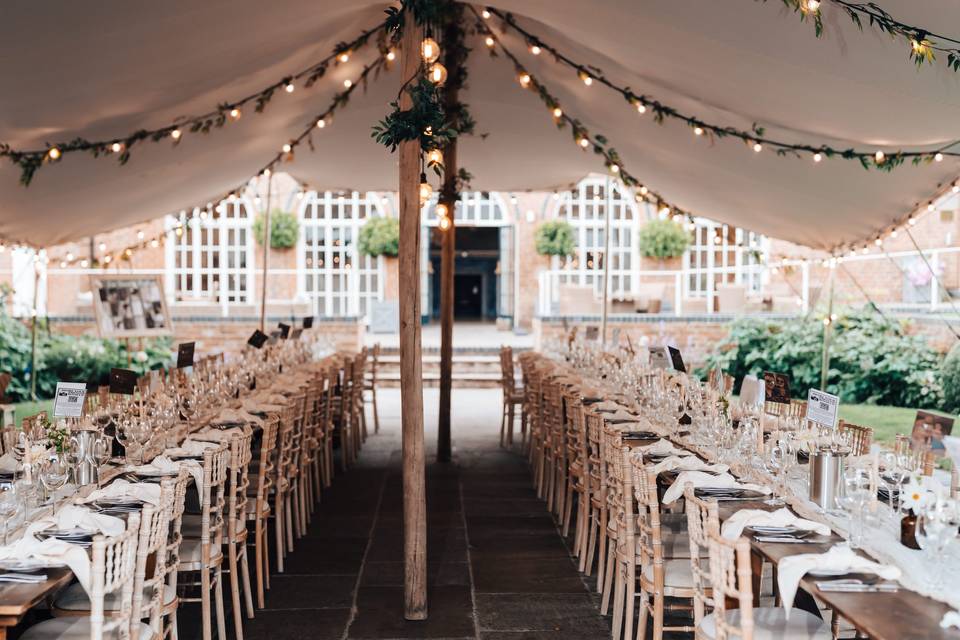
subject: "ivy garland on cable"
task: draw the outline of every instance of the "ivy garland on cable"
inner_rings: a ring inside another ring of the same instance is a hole
[[[816,163],[827,158],[837,158],[858,161],[863,168],[890,171],[900,166],[908,159],[915,165],[941,161],[945,157],[960,157],[960,153],[947,150],[953,143],[932,151],[909,151],[901,150],[890,152],[857,150],[853,148],[842,149],[829,146],[789,143],[766,137],[764,127],[754,124],[749,131],[705,122],[698,117],[686,114],[648,95],[635,93],[630,87],[620,85],[607,78],[601,69],[575,61],[519,24],[512,14],[488,6],[485,11],[500,18],[504,30],[510,29],[519,34],[533,51],[543,50],[549,52],[557,62],[573,69],[586,84],[598,83],[618,93],[631,105],[641,113],[652,112],[654,121],[661,125],[667,118],[685,123],[697,136],[704,136],[711,139],[738,138],[749,148],[758,153],[767,145],[779,156],[803,157],[810,154]],[[782,0],[788,4],[796,4],[802,0]],[[487,46],[492,46],[494,40],[490,35]]]
[[[0,143],[0,157],[6,157],[21,170],[20,183],[28,187],[36,172],[46,163],[60,161],[66,153],[87,152],[97,158],[114,154],[122,166],[131,159],[131,150],[136,144],[147,141],[156,142],[170,139],[175,147],[186,133],[209,133],[241,118],[243,107],[253,104],[255,113],[262,113],[277,92],[291,93],[295,88],[296,83],[302,81],[305,88],[309,88],[326,75],[331,63],[335,66],[348,61],[350,54],[364,47],[374,35],[378,35],[381,52],[384,52],[383,37],[389,19],[363,32],[352,40],[338,43],[325,58],[254,93],[237,100],[219,104],[214,110],[155,129],[142,129],[114,139],[93,141],[78,137],[70,141],[48,144],[45,149],[33,150],[18,150],[5,143]]]
[[[821,9],[822,2],[829,2],[847,15],[860,31],[863,31],[865,18],[870,26],[894,38],[904,39],[909,45],[909,58],[919,67],[936,62],[936,52],[947,53],[947,67],[954,71],[960,71],[960,40],[937,34],[925,29],[900,22],[874,2],[854,2],[847,0],[781,0],[783,4],[799,14],[801,21],[810,20],[814,26],[816,37],[820,37],[823,32]]]

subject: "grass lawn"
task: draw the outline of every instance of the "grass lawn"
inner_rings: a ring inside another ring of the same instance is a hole
[[[856,424],[874,428],[874,438],[876,442],[892,442],[899,433],[909,434],[912,428],[917,409],[861,404],[845,405],[841,403],[839,411],[840,419]],[[940,412],[931,412],[943,415],[950,415]]]
[[[48,400],[40,400],[36,402],[23,402],[14,404],[16,421],[18,425],[24,418],[31,417],[43,411],[47,411],[48,415],[52,415],[53,405],[53,399]]]

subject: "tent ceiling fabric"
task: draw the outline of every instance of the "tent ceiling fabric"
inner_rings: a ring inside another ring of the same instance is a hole
[[[497,7],[514,13],[525,26],[579,61],[598,66],[613,79],[707,121],[749,129],[756,121],[773,139],[874,149],[880,144],[933,150],[957,138],[953,123],[960,121],[960,74],[947,70],[945,61],[917,70],[903,45],[867,28],[862,33],[826,2],[823,6],[825,29],[822,39],[778,2],[678,0],[501,0]],[[0,57],[0,73],[8,82],[0,98],[0,140],[18,148],[35,148],[79,136],[99,140],[165,124],[256,90],[325,56],[334,46],[382,20],[385,3],[365,0],[187,1],[140,3],[106,0],[96,3],[53,1],[5,3],[0,9],[0,35],[10,55]],[[960,162],[952,159],[924,167],[904,166],[890,173],[864,170],[854,161],[779,158],[767,149],[757,155],[735,140],[700,140],[680,123],[655,124],[650,116],[640,116],[616,94],[597,85],[586,88],[569,69],[528,53],[522,41],[510,32],[502,40],[558,96],[565,111],[609,138],[631,172],[671,201],[695,213],[820,249],[867,238],[914,209],[960,173]],[[139,222],[206,201],[244,182],[307,124],[376,51],[370,46],[311,87],[275,97],[264,114],[250,114],[208,135],[186,134],[177,149],[165,142],[137,145],[128,164],[76,154],[40,170],[29,188],[18,185],[19,169],[6,162],[0,165],[0,236],[46,246]],[[548,189],[573,183],[590,171],[603,170],[598,156],[578,150],[567,131],[558,132],[537,96],[518,87],[512,65],[502,57],[490,59],[479,40],[474,40],[467,100],[485,137],[464,138],[460,162],[475,175],[473,188],[495,190]],[[314,133],[315,153],[304,146],[284,169],[316,188],[397,189],[396,158],[370,139],[370,127],[386,113],[400,83],[395,70],[372,82],[366,94],[358,92],[329,128]],[[960,5],[952,0],[882,0],[882,7],[909,24],[932,27],[960,25]]]

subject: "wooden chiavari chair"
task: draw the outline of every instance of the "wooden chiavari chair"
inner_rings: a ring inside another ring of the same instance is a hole
[[[288,549],[286,530],[290,521],[286,506],[290,489],[290,483],[287,474],[292,453],[295,426],[294,422],[295,408],[289,402],[280,413],[276,448],[274,457],[273,480],[273,503],[270,511],[274,521],[275,547],[277,568],[280,573],[284,572],[284,558]],[[292,533],[290,537],[292,547]]]
[[[334,471],[333,446],[335,407],[335,392],[339,376],[339,368],[334,365],[327,369],[322,418],[322,451],[321,455],[323,487],[331,487]]]
[[[288,552],[292,552],[294,547],[294,540],[305,534],[305,527],[303,519],[300,485],[301,455],[304,443],[304,422],[305,394],[299,393],[290,397],[292,408],[292,416],[293,430],[289,454],[286,460],[285,474],[287,481],[287,489],[284,495],[285,500],[284,509],[286,521],[285,528]]]
[[[352,465],[354,459],[353,428],[351,424],[352,413],[352,400],[353,361],[348,358],[343,363],[340,376],[339,394],[336,398],[334,419],[341,452],[340,466],[342,471],[346,471],[348,466]]]
[[[779,639],[802,640],[826,640],[832,637],[828,628],[821,619],[806,611],[793,608],[788,619],[782,606],[753,608],[753,595],[750,541],[744,537],[734,540],[726,540],[715,530],[708,532],[711,584],[713,591],[714,612],[704,616],[697,629],[697,637],[712,640],[726,640],[733,637],[743,640],[772,640]],[[728,603],[735,604],[733,609]]]
[[[512,348],[504,346],[500,349],[501,379],[501,387],[503,395],[503,402],[500,435],[500,446],[513,444],[516,407],[521,407],[521,415],[525,396],[523,390],[518,388],[516,382]],[[521,419],[521,439],[523,439],[523,423]]]
[[[687,537],[689,544],[693,594],[694,627],[698,629],[708,609],[713,609],[713,594],[711,584],[709,557],[709,531],[720,531],[717,500],[704,500],[697,497],[691,484],[684,488],[685,507],[687,516]]]
[[[302,492],[306,503],[306,516],[309,521],[320,498],[321,491],[320,462],[322,455],[322,421],[325,387],[325,378],[322,374],[313,376],[307,390],[305,421],[306,419],[305,442],[302,452],[303,467],[301,475]]]
[[[374,423],[374,434],[379,433],[379,419],[377,401],[377,374],[381,345],[378,341],[368,352],[370,365],[364,380],[363,391],[364,389],[364,402],[371,404]],[[370,392],[369,398],[365,393]]]
[[[25,640],[61,640],[68,638],[99,640],[106,638],[130,638],[132,627],[141,640],[151,637],[152,629],[139,621],[133,611],[134,581],[137,562],[136,556],[141,517],[139,513],[131,513],[128,518],[126,531],[118,536],[106,537],[99,535],[94,537],[91,551],[89,615],[57,617],[39,623],[27,629],[21,638]],[[106,601],[109,596],[114,602],[114,615],[106,616]]]
[[[360,448],[367,438],[367,428],[364,397],[365,373],[368,349],[363,348],[354,359],[352,391],[351,398],[352,402],[351,406],[354,417],[354,430],[355,458],[359,456]]]
[[[180,547],[183,539],[182,530],[182,523],[186,501],[186,493],[191,481],[191,477],[185,469],[181,469],[174,485],[174,495],[171,511],[165,554],[165,588],[163,602],[161,609],[162,627],[162,638],[177,639],[177,612],[179,607],[178,582],[178,571],[180,560]]]
[[[603,423],[601,415],[585,406],[583,410],[587,441],[587,455],[585,459],[586,467],[584,475],[587,481],[586,490],[586,519],[587,533],[586,552],[580,559],[580,570],[589,576],[592,572],[594,559],[599,548],[597,591],[601,590],[604,566],[606,533],[605,524],[606,503],[604,495],[605,484],[602,474],[602,443]]]
[[[572,384],[564,389],[562,396],[565,418],[565,466],[566,482],[564,488],[564,508],[561,521],[564,538],[568,535],[571,522],[574,502],[578,503],[573,550],[575,558],[580,556],[584,530],[580,525],[585,509],[587,484],[584,480],[584,475],[586,452],[586,437],[582,406],[578,389]]]
[[[271,510],[269,499],[272,490],[275,486],[276,444],[280,417],[272,413],[263,422],[255,479],[250,483],[246,512],[246,519],[253,522],[254,533],[253,538],[257,599],[258,608],[265,607],[265,589],[269,587],[269,565],[268,520]]]
[[[180,549],[179,574],[199,573],[199,582],[189,582],[178,577],[178,586],[181,602],[201,602],[203,640],[212,640],[212,605],[216,604],[218,638],[225,638],[226,629],[223,602],[222,567],[223,561],[225,486],[228,475],[230,460],[230,451],[224,442],[214,448],[208,448],[203,456],[204,485],[201,489],[200,538],[192,538],[185,534]],[[200,598],[184,596],[185,586],[200,587]],[[211,594],[216,598],[215,604],[211,600]]]
[[[842,434],[849,433],[851,440],[851,455],[859,456],[869,454],[873,437],[873,429],[869,427],[854,424],[840,420],[837,429]]]
[[[238,640],[242,640],[242,616],[240,593],[242,587],[247,618],[254,618],[254,612],[247,551],[248,525],[247,511],[248,507],[249,471],[251,456],[252,431],[248,428],[235,435],[230,442],[230,454],[226,519],[227,529],[226,542],[235,633]]]
[[[602,573],[603,577],[601,589],[601,614],[606,616],[614,584],[614,575],[617,562],[618,545],[621,541],[620,536],[624,529],[624,486],[622,468],[622,440],[620,430],[602,421],[601,474],[601,498],[605,500],[603,515],[601,519],[603,535],[599,560],[603,565]],[[602,551],[605,545],[607,554]]]
[[[565,470],[563,463],[564,452],[563,437],[563,415],[561,386],[550,377],[543,381],[543,413],[545,421],[544,433],[542,438],[544,472],[542,476],[545,483],[544,490],[548,507],[555,514],[562,513],[562,487],[565,483]]]

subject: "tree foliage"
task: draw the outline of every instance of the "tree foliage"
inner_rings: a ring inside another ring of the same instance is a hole
[[[574,230],[568,222],[562,220],[546,221],[537,228],[535,236],[535,242],[536,250],[539,255],[564,257],[572,255],[575,250]]]

